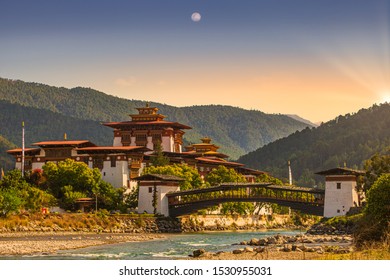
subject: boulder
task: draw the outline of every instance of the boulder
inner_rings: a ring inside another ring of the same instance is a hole
[[[265,248],[263,247],[258,247],[254,249],[257,253],[263,253],[265,250]]]
[[[271,237],[267,238],[267,243],[270,244],[276,244],[277,242],[276,238],[274,237]]]
[[[268,245],[268,242],[266,238],[261,238],[263,239],[259,239],[257,243],[258,246],[264,246]]]
[[[253,246],[257,246],[259,242],[259,239],[255,238],[252,238],[249,242],[248,244]]]
[[[287,244],[286,243],[283,247],[282,251],[287,252],[291,252],[292,250],[292,246]]]
[[[246,247],[245,250],[245,252],[254,252],[254,251],[253,247]]]
[[[234,251],[233,249],[233,254],[240,254],[244,253],[245,250],[243,249],[235,249]]]
[[[205,252],[206,254],[206,250],[204,249],[199,249],[194,251],[193,252],[193,257],[198,257],[204,254]]]

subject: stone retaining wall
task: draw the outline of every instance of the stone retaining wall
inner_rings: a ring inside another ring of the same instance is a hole
[[[167,218],[159,218],[140,215],[136,216],[120,215],[112,215],[105,217],[99,218],[93,215],[83,214],[78,215],[76,214],[55,214],[57,215],[34,216],[30,217],[26,216],[19,218],[18,222],[7,222],[6,220],[0,221],[0,232],[86,232],[101,232],[124,233],[173,233],[203,231],[234,230],[249,230],[275,228],[290,228],[294,227],[290,217],[286,215],[260,216],[250,215],[246,216],[234,215],[230,216],[216,215],[198,215],[184,216],[177,219]]]

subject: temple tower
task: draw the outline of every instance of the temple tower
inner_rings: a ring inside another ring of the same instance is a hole
[[[191,129],[191,127],[175,122],[166,121],[164,115],[158,113],[158,107],[150,107],[148,102],[145,107],[137,108],[139,114],[134,114],[128,115],[131,117],[131,121],[117,122],[104,123],[104,125],[109,127],[114,128],[114,139],[113,146],[143,146],[155,151],[157,143],[161,144],[163,151],[168,152],[182,153],[182,144],[183,142],[182,137],[184,133],[183,129]]]
[[[325,192],[324,213],[324,217],[329,217],[340,216],[344,215],[349,211],[351,207],[356,207],[360,206],[359,198],[358,193],[356,189],[357,185],[357,177],[364,174],[364,171],[355,170],[347,168],[335,168],[329,170],[318,172],[316,174],[325,176]]]

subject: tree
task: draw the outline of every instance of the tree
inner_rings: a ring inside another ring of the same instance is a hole
[[[271,183],[275,185],[283,185],[283,182],[279,179],[272,176],[267,173],[260,174],[262,175],[257,176],[255,181],[258,183]]]
[[[217,168],[213,170],[207,175],[205,179],[211,186],[215,186],[224,183],[232,182],[237,183],[247,182],[245,178],[242,174],[237,173],[234,169],[225,167],[221,165]]]
[[[59,199],[63,207],[73,210],[75,202],[78,198],[89,197],[96,197],[100,208],[110,209],[114,208],[118,203],[119,193],[112,187],[113,186],[102,180],[100,172],[97,168],[91,169],[83,162],[77,162],[71,159],[66,159],[65,161],[61,161],[56,164],[52,162],[49,162],[43,166],[44,176],[46,179],[45,184],[49,192]]]
[[[375,155],[370,158],[369,160],[365,161],[365,171],[366,171],[363,181],[364,179],[364,190],[367,192],[378,178],[383,174],[386,173],[390,173],[390,154],[384,155],[375,154]]]
[[[31,178],[28,173],[24,178],[20,170],[13,170],[8,172],[0,183],[0,190],[2,194],[4,207],[3,211],[9,213],[24,209],[32,212],[36,212],[40,211],[42,207],[48,207],[53,206],[57,204],[55,197],[48,193],[42,190],[27,182]]]
[[[170,162],[170,161],[169,157],[165,156],[163,152],[163,151],[160,140],[155,145],[155,150],[154,155],[151,155],[150,158],[150,162],[151,162],[153,166],[167,166]]]
[[[272,176],[267,173],[264,173],[256,177],[256,182],[259,183],[271,183],[275,185],[283,185],[283,182],[279,179]],[[263,208],[268,209],[272,209],[272,205],[271,203],[263,202],[255,202],[254,205],[254,214],[259,215],[261,211]]]
[[[10,171],[6,173],[2,180],[0,182],[0,188],[3,189],[7,189],[24,190],[29,189],[30,185],[26,180],[26,178],[22,176],[22,174],[20,170],[15,169]]]
[[[381,175],[375,182],[367,193],[367,204],[365,209],[366,213],[374,219],[382,223],[388,223],[390,220],[390,173],[386,173]]]
[[[1,216],[7,216],[13,212],[17,212],[22,204],[23,203],[21,198],[20,197],[17,189],[1,189],[0,192],[0,208]]]
[[[234,169],[230,168],[221,165],[215,169],[210,172],[206,177],[206,182],[210,184],[211,186],[215,186],[224,183],[243,183],[247,182],[245,178],[242,174],[237,173]],[[221,208],[221,213],[226,214],[238,214],[242,215],[252,213],[254,210],[254,204],[246,202],[228,202],[226,203],[222,203]]]
[[[182,182],[180,182],[180,186],[181,190],[186,190],[197,189],[203,187],[203,183],[201,178],[198,172],[195,168],[191,167],[186,164],[173,164],[175,165],[161,166],[153,166],[149,167],[144,170],[143,174],[154,174],[171,175],[186,179]]]
[[[355,232],[355,240],[358,246],[360,246],[373,241],[382,241],[388,237],[390,233],[390,173],[386,173],[381,175],[367,192],[367,203],[363,213],[363,215],[358,224],[358,226]]]

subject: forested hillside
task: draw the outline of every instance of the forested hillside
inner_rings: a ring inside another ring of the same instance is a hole
[[[294,177],[297,183],[303,185],[315,185],[314,179],[319,180],[319,177],[315,177],[313,173],[318,171],[346,165],[349,167],[362,168],[364,160],[369,159],[374,153],[390,153],[390,104],[386,103],[379,105],[375,105],[368,109],[363,109],[355,114],[348,114],[344,116],[340,116],[333,120],[323,124],[317,128],[308,128],[300,132],[297,132],[285,138],[278,140],[263,147],[240,158],[239,161],[246,164],[251,167],[270,172],[276,177],[287,178],[288,174],[287,160],[290,160]]]
[[[168,120],[181,122],[194,128],[185,132],[185,142],[198,142],[201,137],[208,136],[213,138],[213,142],[221,147],[221,151],[229,155],[234,159],[248,152],[256,149],[279,138],[284,137],[298,130],[302,130],[309,125],[283,115],[267,114],[257,111],[251,111],[229,106],[196,106],[180,108],[151,102],[151,106],[157,106],[162,114],[166,115]],[[30,83],[0,78],[0,99],[11,103],[41,109],[76,118],[103,122],[110,121],[122,121],[129,120],[129,115],[137,112],[135,108],[145,106],[145,101],[121,99],[89,88],[78,87],[71,89],[54,87],[36,83]],[[84,138],[91,138],[85,130]],[[110,135],[110,142],[113,135]]]
[[[26,146],[30,146],[32,143],[45,140],[56,140],[63,139],[64,133],[67,133],[68,139],[85,139],[101,145],[112,145],[112,139],[113,135],[111,129],[103,126],[98,121],[83,120],[65,116],[61,114],[45,110],[27,107],[15,104],[11,104],[0,100],[0,167],[5,167],[8,169],[14,165],[13,158],[6,154],[6,150],[10,149],[17,146],[21,147],[22,138],[21,125],[23,120],[25,123],[25,138]]]
[[[7,154],[6,151],[8,150],[16,147],[15,144],[12,143],[0,135],[0,169],[3,168],[4,170],[8,170],[13,168],[15,165],[13,157]]]

